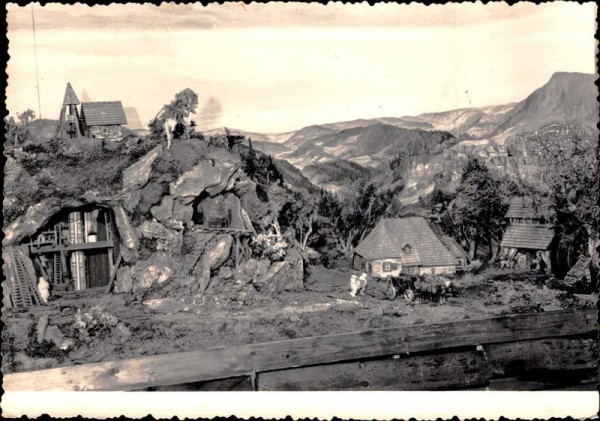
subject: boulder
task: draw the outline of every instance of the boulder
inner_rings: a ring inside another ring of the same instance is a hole
[[[129,266],[122,266],[117,270],[116,278],[113,291],[116,293],[127,293],[132,291],[133,287],[131,269]]]
[[[233,269],[227,266],[224,266],[220,268],[218,275],[219,278],[225,280],[229,280],[233,278],[235,273]]]
[[[208,286],[210,281],[211,271],[217,269],[225,263],[229,257],[233,240],[231,236],[227,234],[224,234],[217,237],[207,245],[198,264],[195,269],[195,272],[200,274],[197,276],[198,284],[198,292],[203,293]]]
[[[155,220],[151,221],[146,221],[137,228],[143,238],[152,239],[156,240],[156,249],[159,251],[165,251],[177,254],[181,253],[181,249],[183,240],[183,234],[174,230],[166,228]]]
[[[169,225],[176,227],[181,227],[185,225],[190,225],[192,221],[194,210],[192,204],[184,204],[182,199],[180,198],[173,201],[173,209],[171,218],[169,221]]]
[[[19,217],[4,229],[5,237],[2,242],[4,246],[16,244],[24,238],[32,235],[45,225],[52,216],[60,211],[61,207],[60,201],[56,198],[48,198],[30,207],[26,210],[25,214]]]
[[[294,291],[302,289],[302,275],[296,265],[289,261],[281,261],[273,263],[266,274],[258,280],[254,282],[261,290],[266,292],[271,295],[284,291]]]
[[[167,195],[163,197],[159,205],[153,206],[150,211],[153,217],[157,219],[159,222],[163,223],[172,217],[174,201],[172,196]]]
[[[125,196],[122,202],[124,207],[128,212],[132,213],[136,209],[139,204],[141,200],[142,195],[142,191],[138,189],[132,190],[127,191]]]
[[[121,240],[120,252],[124,261],[128,263],[134,263],[139,257],[138,250],[139,244],[139,240],[135,230],[132,226],[128,216],[121,205],[113,206],[113,212],[115,217],[115,221]]]
[[[148,289],[156,285],[161,285],[173,277],[175,271],[173,268],[173,259],[170,254],[162,252],[158,252],[152,255],[151,259],[137,262],[135,266],[132,267],[131,271],[134,291]]]
[[[153,206],[159,204],[166,193],[168,187],[166,184],[162,185],[152,181],[144,186],[141,190],[140,200],[137,206],[139,213],[143,214],[147,214]]]
[[[177,197],[184,199],[183,204],[189,204],[204,191],[208,192],[210,196],[214,196],[224,191],[227,187],[232,177],[239,167],[239,163],[231,160],[223,160],[209,159],[200,161],[197,165],[185,172],[174,182],[170,184],[170,194]]]
[[[126,190],[140,188],[146,185],[149,179],[154,161],[162,155],[163,151],[162,145],[158,145],[138,161],[122,171],[122,186],[123,190]]]

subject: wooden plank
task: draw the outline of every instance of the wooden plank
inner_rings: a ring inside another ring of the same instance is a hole
[[[206,350],[155,356],[30,372],[9,374],[4,376],[4,389],[9,390],[129,390],[162,385],[171,385],[247,375],[251,373],[344,361],[364,359],[389,355],[492,343],[582,334],[596,331],[597,310],[591,310],[511,315],[479,320],[469,320],[428,325],[408,326],[275,342],[231,347],[219,347]]]
[[[442,354],[403,355],[396,359],[386,359],[305,367],[260,373],[258,377],[258,390],[270,391],[370,390],[374,391],[393,390],[409,391],[414,390],[451,390],[484,387],[495,377],[527,376],[537,378],[538,387],[553,384],[571,384],[579,378],[581,372],[597,369],[598,345],[595,340],[583,338],[553,338],[539,340],[521,341],[498,344],[491,344],[484,347],[484,352],[477,352],[474,347],[470,350],[449,352]],[[523,380],[523,388],[515,390],[529,390],[531,379]]]
[[[487,363],[482,354],[475,351],[474,346],[472,351],[464,351],[433,355],[404,355],[397,359],[390,358],[360,362],[341,363],[306,367],[259,373],[257,382],[259,391],[322,391],[326,390],[347,391],[379,391],[452,390],[486,386],[490,376]]]
[[[119,252],[119,254],[110,274],[109,281],[109,282],[106,288],[106,293],[110,293],[115,281],[116,275],[122,260],[122,256]]]
[[[581,373],[575,373],[572,375],[563,376],[552,379],[536,379],[519,376],[496,379],[490,380],[489,385],[487,389],[493,391],[530,391],[553,390],[595,390],[595,385],[599,382],[598,370],[588,370]],[[594,389],[589,389],[591,385]]]
[[[85,243],[79,243],[71,244],[67,246],[62,245],[58,246],[44,246],[37,248],[32,248],[31,251],[32,254],[48,253],[56,252],[77,251],[97,249],[110,248],[114,246],[114,241],[110,240],[111,241],[101,241]]]
[[[592,369],[597,367],[599,345],[596,339],[589,338],[551,338],[533,341],[520,341],[484,346],[485,355],[490,362],[493,377],[507,377],[520,375],[530,372],[543,370],[549,372],[555,372],[569,370],[573,371],[578,370]]]

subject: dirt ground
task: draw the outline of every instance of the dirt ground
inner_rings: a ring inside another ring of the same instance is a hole
[[[221,286],[195,302],[188,295],[181,298],[150,298],[132,294],[106,294],[102,290],[88,291],[75,296],[57,298],[29,312],[4,311],[3,320],[6,326],[3,331],[2,352],[3,356],[2,369],[4,373],[113,360],[168,353],[199,350],[218,346],[256,343],[398,326],[482,318],[510,313],[548,311],[592,307],[597,296],[575,295],[554,288],[550,278],[536,277],[491,268],[478,275],[467,274],[454,280],[458,291],[443,304],[434,305],[406,302],[401,294],[393,301],[385,298],[386,281],[370,282],[364,296],[351,297],[349,285],[350,270],[330,270],[320,267],[312,267],[303,292],[284,292],[271,298],[258,292]],[[97,305],[111,322],[112,326],[92,332],[93,336],[83,338],[75,325],[78,310],[84,313]],[[39,318],[48,314],[49,325],[58,327],[64,339],[72,340],[69,349],[63,351],[51,341],[37,342],[36,330]],[[114,327],[115,321],[123,322]]]

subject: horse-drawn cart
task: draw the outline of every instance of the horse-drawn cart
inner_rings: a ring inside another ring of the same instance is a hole
[[[406,301],[411,302],[415,301],[415,291],[416,289],[414,284],[415,280],[411,278],[403,277],[388,277],[387,280],[386,294],[389,300],[394,300],[398,294],[403,294]]]
[[[418,298],[421,303],[428,301],[433,304],[440,302],[445,302],[447,295],[455,296],[455,289],[452,281],[443,277],[434,277],[412,276],[410,277],[402,276],[400,277],[388,277],[387,280],[386,294],[388,299],[394,300],[398,294],[402,294],[407,302],[413,302]]]

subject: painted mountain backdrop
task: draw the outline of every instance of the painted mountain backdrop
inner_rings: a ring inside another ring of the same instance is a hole
[[[594,74],[558,72],[548,82],[520,102],[494,106],[461,109],[413,116],[367,119],[308,126],[294,132],[275,134],[262,134],[231,130],[251,138],[254,147],[277,158],[278,162],[288,161],[316,186],[332,191],[343,192],[356,187],[356,181],[373,182],[382,187],[402,184],[403,188],[396,198],[400,205],[415,203],[419,197],[431,193],[435,187],[453,189],[459,181],[462,170],[469,157],[475,156],[485,161],[490,167],[514,177],[525,178],[531,182],[539,182],[540,174],[529,140],[539,131],[564,129],[595,131],[599,113]]]

